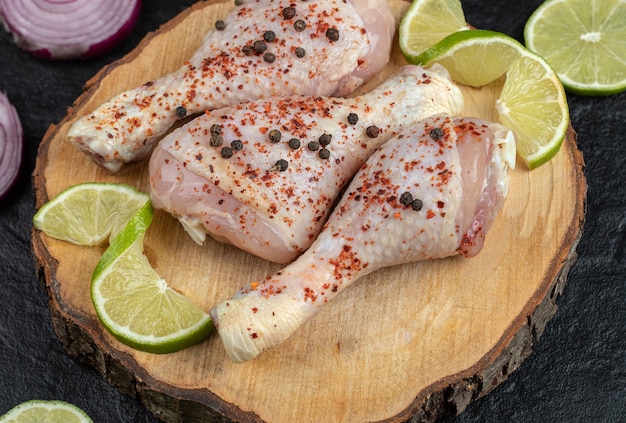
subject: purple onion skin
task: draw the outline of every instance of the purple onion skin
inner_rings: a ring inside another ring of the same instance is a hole
[[[0,147],[0,200],[6,197],[17,181],[22,160],[23,142],[23,132],[20,119],[14,107],[4,93],[0,91],[0,112],[7,115],[0,117],[0,132],[4,135],[0,140],[6,138],[7,145]],[[4,178],[8,173],[9,179]]]
[[[48,49],[39,49],[35,50],[27,48],[25,45],[19,45],[20,48],[37,58],[53,61],[74,60],[74,59],[87,60],[102,56],[112,50],[130,35],[137,21],[141,10],[142,0],[138,0],[135,5],[131,15],[127,21],[118,29],[118,31],[107,38],[90,46],[84,53],[79,56],[70,55],[66,54],[61,50],[55,52]],[[8,31],[14,32],[9,26]]]

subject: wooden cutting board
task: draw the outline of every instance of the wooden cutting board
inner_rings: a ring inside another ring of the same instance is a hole
[[[50,308],[55,329],[70,355],[95,367],[113,385],[141,401],[163,421],[215,420],[216,416],[238,421],[293,422],[419,421],[430,421],[448,413],[460,412],[472,401],[490,392],[524,360],[556,309],[555,300],[562,291],[584,223],[586,188],[581,154],[577,148],[572,128],[557,158],[530,172],[521,161],[511,175],[510,196],[487,238],[483,251],[473,259],[454,258],[383,269],[364,278],[342,293],[284,344],[243,365],[229,362],[217,335],[198,345],[173,354],[157,355],[140,352],[119,343],[103,329],[96,317],[89,295],[90,274],[105,247],[81,247],[58,241],[33,230],[33,248],[39,271],[50,298]],[[119,181],[148,191],[147,163],[132,164],[113,177],[64,140],[71,122],[123,90],[132,88],[176,69],[197,48],[204,33],[233,6],[230,0],[200,2],[146,38],[131,54],[99,71],[59,125],[51,125],[41,144],[33,177],[38,207],[65,188],[77,183],[91,181]],[[158,210],[145,239],[145,251],[154,268],[168,283],[206,309],[229,296],[243,283],[262,278],[280,267],[209,239],[202,248],[193,243],[174,218]],[[481,89],[463,88],[466,101],[465,115],[497,120],[493,107],[502,85],[501,79]],[[367,91],[378,84],[405,63],[397,47],[384,73],[359,91]],[[398,19],[408,7],[408,1],[391,0]]]

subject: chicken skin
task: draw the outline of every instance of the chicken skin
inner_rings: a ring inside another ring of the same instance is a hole
[[[440,113],[459,114],[464,106],[460,89],[453,84],[445,68],[437,65],[428,70],[410,65],[404,67],[382,84],[364,95],[349,99],[330,97],[293,96],[261,100],[220,109],[197,118],[166,136],[154,150],[149,166],[151,197],[154,206],[175,216],[196,242],[203,243],[207,233],[219,240],[229,242],[243,250],[276,263],[287,263],[307,249],[318,234],[341,190],[375,149],[407,127],[428,116]]]
[[[454,118],[447,115],[436,115],[409,127],[379,148],[358,171],[311,248],[275,275],[246,285],[231,298],[216,305],[210,312],[228,355],[234,362],[244,362],[286,340],[309,318],[357,279],[383,267],[460,255],[471,257],[480,251],[485,236],[508,194],[508,169],[515,165],[515,140],[512,131],[500,125],[474,119]]]
[[[301,95],[338,96],[347,95],[382,69],[388,63],[396,21],[386,0],[314,0],[303,2],[279,0],[249,1],[237,2],[233,10],[208,33],[196,53],[175,72],[118,95],[74,123],[67,134],[67,140],[92,158],[96,163],[112,172],[117,172],[126,163],[147,158],[158,140],[180,119],[210,110],[258,99],[295,94]]]

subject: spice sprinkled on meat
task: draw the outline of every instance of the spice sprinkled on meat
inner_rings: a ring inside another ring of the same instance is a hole
[[[407,66],[369,93],[350,99],[318,96],[293,96],[259,100],[206,113],[168,134],[155,149],[149,164],[152,205],[175,216],[195,241],[201,244],[208,234],[270,261],[284,263],[292,260],[309,247],[321,229],[336,198],[359,167],[376,148],[408,126],[425,117],[438,113],[460,114],[463,106],[461,91],[452,82],[445,68],[436,66],[429,70],[414,66]],[[381,133],[374,138],[367,137],[366,128],[375,124]],[[234,139],[241,143],[241,149],[221,153],[223,146],[231,146]],[[347,124],[349,113],[359,114],[358,122]]]
[[[155,144],[181,116],[183,107],[187,116],[259,99],[290,95],[344,96],[350,93],[380,71],[388,63],[396,21],[386,0],[355,1],[351,0],[314,0],[295,3],[285,0],[269,0],[261,2],[244,2],[234,6],[228,14],[214,23],[196,52],[174,72],[119,94],[75,122],[68,132],[67,140],[93,158],[97,164],[115,173],[126,163],[146,159]],[[342,34],[339,39],[325,36],[328,28],[334,28]]]
[[[228,355],[236,363],[252,359],[262,352],[278,345],[293,335],[302,324],[357,279],[383,267],[460,255],[471,257],[479,252],[485,235],[503,204],[508,192],[508,169],[514,166],[515,142],[513,133],[501,125],[472,119],[454,118],[447,115],[435,115],[405,129],[380,147],[358,171],[312,246],[297,259],[275,274],[244,286],[231,298],[213,307],[210,312]],[[412,206],[418,200],[420,207]],[[433,129],[438,135],[432,138]]]

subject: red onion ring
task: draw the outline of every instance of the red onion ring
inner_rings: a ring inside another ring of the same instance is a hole
[[[0,199],[4,197],[9,191],[16,181],[22,160],[23,134],[21,123],[16,110],[4,93],[0,91]]]
[[[97,57],[109,51],[123,39],[129,35],[138,17],[142,0],[1,0],[0,5],[0,18],[6,30],[13,34],[13,39],[19,47],[38,57],[54,60],[85,59]]]

